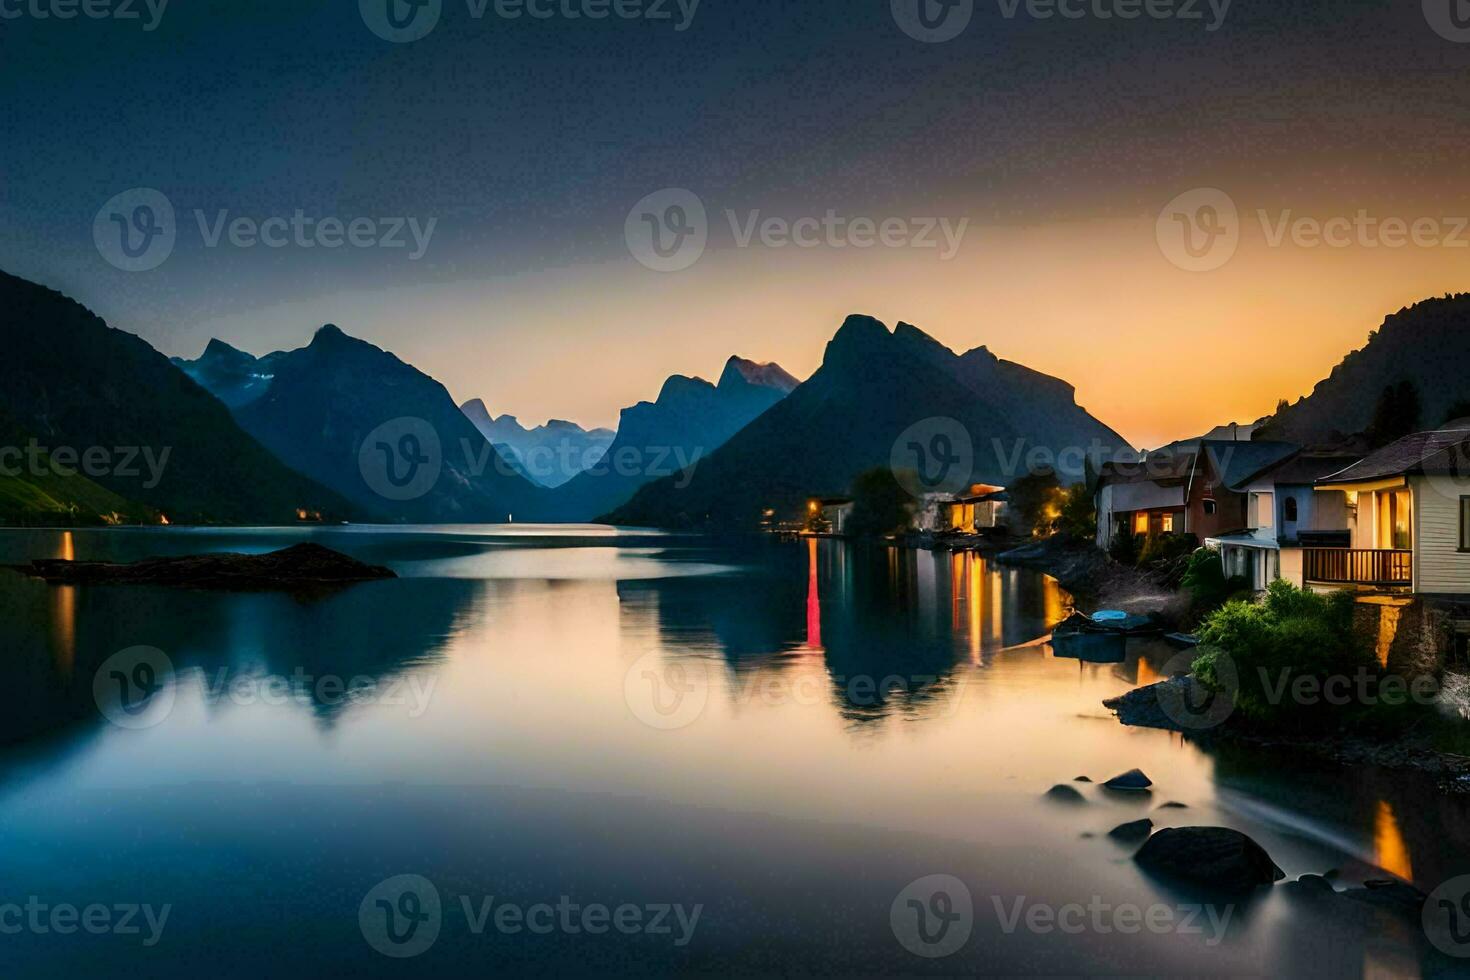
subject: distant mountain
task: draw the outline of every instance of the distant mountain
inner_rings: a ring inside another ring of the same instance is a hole
[[[759,363],[733,356],[727,362],[716,385],[701,378],[675,375],[666,380],[655,402],[641,402],[622,411],[616,437],[598,463],[554,491],[555,510],[565,520],[587,520],[607,512],[630,499],[639,487],[663,476],[677,474],[708,455],[794,390],[800,382],[775,363]]]
[[[1387,317],[1365,346],[1348,354],[1308,395],[1274,413],[1257,432],[1255,438],[1282,439],[1305,444],[1334,444],[1370,428],[1383,389],[1409,382],[1417,389],[1420,408],[1418,421],[1408,423],[1407,429],[1433,429],[1454,416],[1470,415],[1470,301],[1470,293],[1422,301]]]
[[[307,347],[272,356],[270,384],[264,393],[235,410],[241,426],[287,463],[360,504],[397,520],[418,523],[547,520],[546,490],[533,485],[515,472],[457,407],[441,383],[385,351],[327,324],[319,330]]]
[[[172,362],[203,387],[212,393],[233,410],[258,398],[267,390],[274,373],[274,365],[284,354],[277,352],[257,358],[217,339],[211,339],[199,359],[170,358]]]
[[[8,441],[26,440],[26,446],[1,447],[24,451],[32,438],[49,456],[116,497],[100,498],[80,482],[64,490],[46,478],[11,487],[35,501],[38,493],[67,506],[88,497],[88,508],[109,508],[131,500],[178,522],[294,523],[298,507],[321,512],[324,517],[349,517],[356,512],[342,497],[284,465],[238,426],[226,407],[138,337],[113,328],[79,304],[53,290],[0,272],[0,412],[7,420]]]
[[[1077,405],[1071,384],[997,357],[983,347],[958,355],[911,325],[900,323],[892,333],[878,319],[855,315],[848,318],[827,346],[822,368],[781,402],[759,417],[698,465],[686,484],[667,478],[642,488],[629,502],[605,517],[610,522],[629,525],[755,528],[765,507],[785,518],[797,517],[808,495],[842,493],[863,470],[890,466],[895,443],[910,427],[951,418],[962,425],[973,446],[972,481],[1004,485],[1027,472],[1033,463],[1051,461],[1066,479],[1081,477],[1084,451],[1108,455],[1133,451],[1123,438]]]
[[[573,422],[553,419],[528,431],[513,415],[491,416],[482,399],[473,399],[461,405],[461,410],[517,471],[534,483],[549,488],[560,486],[599,460],[616,435],[613,430],[604,428],[587,430]]]

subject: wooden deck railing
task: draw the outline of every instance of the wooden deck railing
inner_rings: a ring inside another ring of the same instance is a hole
[[[1305,548],[1304,553],[1304,579],[1309,582],[1329,584],[1354,584],[1388,586],[1406,586],[1412,584],[1412,550],[1328,548]]]

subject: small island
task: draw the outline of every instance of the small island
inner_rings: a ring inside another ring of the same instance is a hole
[[[397,574],[387,567],[370,565],[318,544],[304,543],[260,555],[225,552],[197,555],[149,558],[127,563],[37,559],[28,564],[6,566],[13,570],[55,584],[117,584],[160,585],[188,588],[238,590],[299,589],[395,578]]]

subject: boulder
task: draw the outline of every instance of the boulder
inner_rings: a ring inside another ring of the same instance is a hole
[[[1268,886],[1285,877],[1264,849],[1247,835],[1233,829],[1218,827],[1184,827],[1163,829],[1149,837],[1134,858],[1141,868],[1161,876],[1220,891],[1244,892],[1260,886]]]
[[[1153,822],[1147,818],[1141,819],[1121,824],[1108,832],[1108,836],[1118,841],[1131,843],[1146,840],[1149,836],[1153,827]]]
[[[1187,808],[1187,804],[1176,801],[1167,801],[1159,806],[1157,809],[1180,809]]]
[[[1390,879],[1375,879],[1365,881],[1362,888],[1347,889],[1340,894],[1345,898],[1364,903],[1388,911],[1415,918],[1421,916],[1427,895],[1411,885]]]
[[[1057,784],[1052,787],[1044,794],[1044,798],[1052,802],[1076,805],[1086,803],[1085,797],[1073,787],[1065,784]]]
[[[1152,785],[1152,781],[1139,769],[1135,768],[1108,779],[1103,785],[1110,789],[1128,791],[1140,791],[1145,790]]]
[[[1090,783],[1092,782],[1089,776],[1081,775],[1074,778],[1073,782]]]

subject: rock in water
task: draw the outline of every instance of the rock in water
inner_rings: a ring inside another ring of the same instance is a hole
[[[1421,916],[1427,896],[1412,885],[1388,879],[1375,879],[1365,881],[1362,888],[1350,888],[1341,893],[1342,897],[1414,918]]]
[[[1262,847],[1246,835],[1232,829],[1217,827],[1164,828],[1149,838],[1133,858],[1139,865],[1150,872],[1208,888],[1231,892],[1244,892],[1263,885],[1268,886],[1286,876]]]
[[[1139,820],[1128,822],[1120,825],[1109,831],[1108,836],[1117,840],[1125,842],[1132,842],[1145,840],[1150,834],[1154,823],[1148,817]]]
[[[1074,778],[1073,782],[1091,783],[1092,781],[1088,776],[1084,775],[1080,775]]]
[[[1085,798],[1074,788],[1065,784],[1057,784],[1047,791],[1043,798],[1053,802],[1072,804],[1081,804],[1086,802]]]
[[[1102,785],[1110,789],[1130,791],[1139,791],[1144,790],[1151,786],[1153,782],[1140,770],[1135,768],[1109,779]]]
[[[57,584],[138,584],[217,589],[294,589],[341,584],[397,577],[386,567],[369,565],[316,543],[303,543],[258,556],[226,552],[187,556],[150,558],[128,563],[119,563],[38,559],[29,565],[11,566],[14,570]]]

